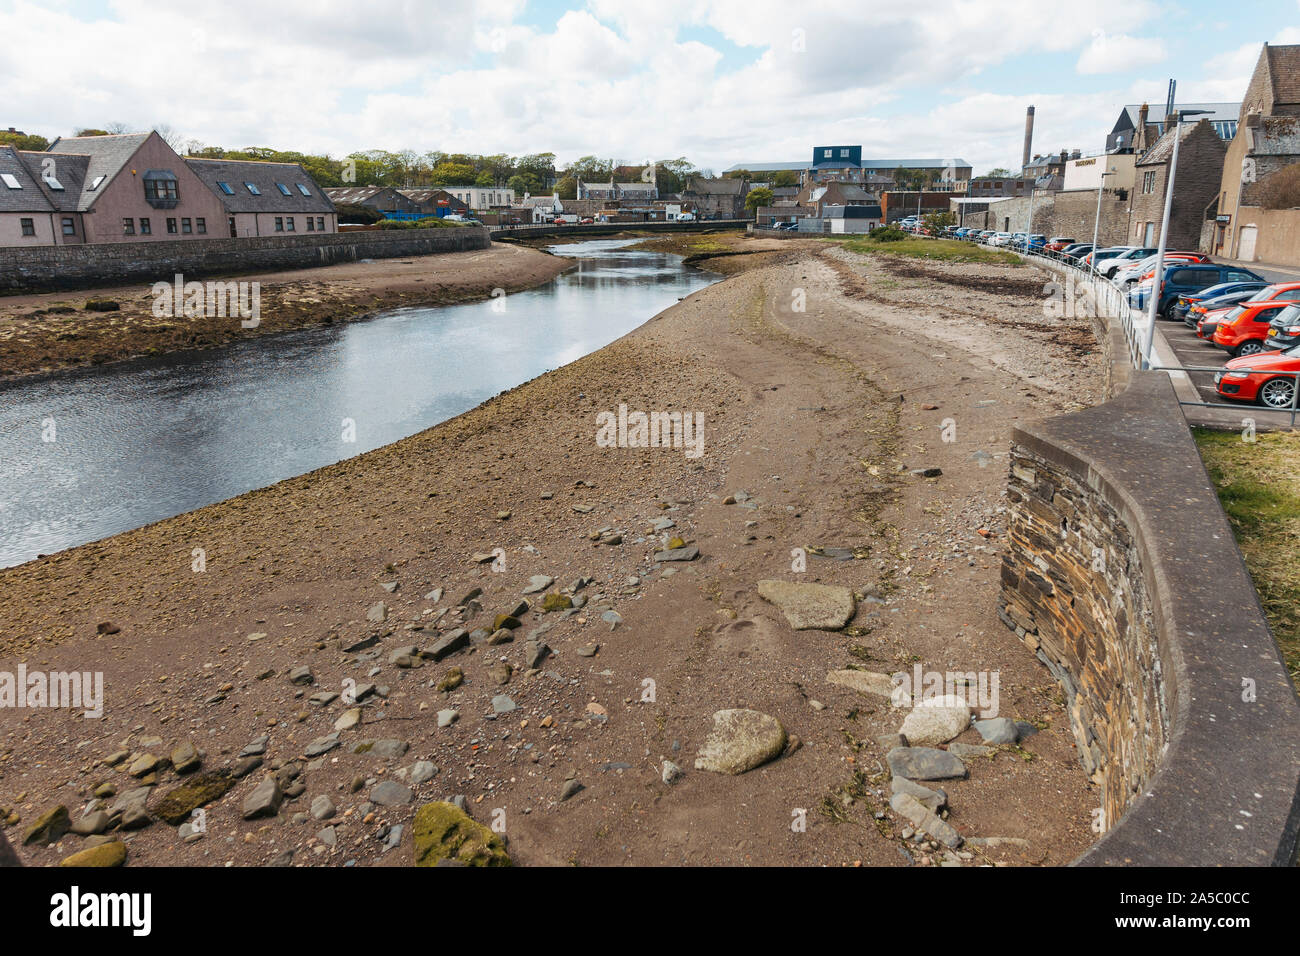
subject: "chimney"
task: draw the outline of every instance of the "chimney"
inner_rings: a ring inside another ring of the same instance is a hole
[[[1030,159],[1033,131],[1035,109],[1032,105],[1027,108],[1022,164],[1022,168],[1028,165]]]
[[[1140,152],[1145,151],[1148,145],[1147,140],[1147,130],[1149,109],[1148,104],[1144,102],[1140,107],[1137,128],[1134,135],[1134,139],[1133,143],[1135,151]]]

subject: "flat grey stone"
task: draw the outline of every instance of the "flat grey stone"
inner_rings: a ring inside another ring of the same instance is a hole
[[[913,780],[965,779],[967,773],[965,766],[959,758],[944,751],[926,747],[909,746],[896,748],[888,752],[886,758],[891,774]]]
[[[950,848],[956,848],[961,846],[963,839],[951,825],[941,819],[912,795],[905,792],[895,792],[891,798],[890,803],[891,808],[934,839]]]
[[[409,804],[413,798],[413,793],[409,788],[390,778],[379,783],[370,793],[370,800],[381,806],[399,806]]]
[[[244,800],[242,810],[243,819],[251,819],[268,816],[274,816],[278,811],[283,799],[283,793],[275,776],[267,775]]]
[[[358,754],[364,753],[383,758],[395,758],[403,756],[409,748],[408,743],[404,740],[388,738],[390,739],[364,740],[358,743],[353,749],[353,753]]]
[[[990,757],[998,752],[995,748],[986,746],[955,742],[948,745],[948,752],[960,758]]]
[[[498,714],[511,712],[518,709],[517,704],[509,697],[505,695],[497,695],[492,698],[492,705],[494,713]]]
[[[531,594],[543,592],[554,583],[554,578],[544,575],[535,575],[530,577],[529,583],[522,591],[523,594]]]
[[[323,820],[328,819],[334,816],[336,812],[336,808],[331,798],[328,795],[322,794],[314,798],[311,803],[310,811],[313,818],[317,820]]]
[[[418,785],[434,778],[438,774],[438,769],[432,762],[426,761],[417,761],[412,767],[410,773],[410,780],[413,785]]]
[[[373,605],[367,612],[367,620],[372,622],[381,623],[385,621],[388,615],[388,606],[382,601]]]
[[[889,674],[849,669],[830,671],[826,678],[828,683],[849,688],[859,693],[890,698],[894,689],[894,684]]]
[[[814,629],[835,630],[843,628],[853,616],[855,609],[853,594],[848,588],[835,586],[767,579],[758,581],[758,594],[765,600],[779,607],[789,623],[796,630]]]
[[[468,646],[470,639],[469,633],[463,627],[445,633],[435,644],[426,651],[425,655],[435,661],[439,661],[462,648]]]
[[[314,757],[328,752],[338,746],[340,742],[340,736],[337,731],[333,733],[313,740],[304,750],[304,755],[308,757]]]
[[[444,709],[437,712],[437,726],[440,728],[448,727],[458,719],[459,715],[458,710],[452,709]]]
[[[948,797],[946,792],[941,788],[929,788],[900,776],[893,776],[891,783],[892,793],[907,793],[914,797],[929,810],[936,814],[946,806]]]
[[[691,545],[685,547],[657,552],[654,555],[654,562],[658,563],[663,562],[673,562],[692,561],[698,557],[699,551],[697,546]]]

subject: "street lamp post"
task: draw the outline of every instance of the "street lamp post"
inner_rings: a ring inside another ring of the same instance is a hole
[[[1150,369],[1156,318],[1163,285],[1163,267],[1179,151],[1181,122],[1187,117],[1205,114],[1210,110],[1175,110],[1173,128],[1174,140],[1168,174],[1160,235],[1152,283],[1151,298],[1148,304],[1148,322],[1142,352],[1142,369]]]
[[[1090,253],[1091,270],[1094,280],[1096,276],[1096,265],[1098,248],[1100,208],[1105,178],[1117,174],[1113,166],[1107,171],[1103,172],[1099,181],[1093,241]]]

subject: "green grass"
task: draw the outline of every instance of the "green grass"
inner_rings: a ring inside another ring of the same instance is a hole
[[[1293,680],[1300,680],[1300,561],[1295,560],[1300,546],[1300,433],[1259,433],[1253,442],[1243,441],[1241,433],[1197,428],[1193,434],[1261,600],[1269,624],[1280,647]]]
[[[1016,265],[1022,263],[1020,257],[1009,251],[988,248],[974,243],[955,240],[910,237],[901,241],[885,242],[874,241],[864,236],[844,239],[837,237],[825,240],[839,243],[852,252],[865,255],[880,254],[891,254],[916,258],[958,262],[972,262]]]

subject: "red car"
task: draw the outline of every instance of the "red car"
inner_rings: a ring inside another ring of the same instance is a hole
[[[1285,409],[1292,407],[1296,388],[1296,375],[1300,373],[1300,348],[1293,348],[1286,351],[1277,351],[1231,359],[1214,377],[1218,395],[1231,399],[1257,402],[1270,408]]]
[[[1205,313],[1198,319],[1197,330],[1197,337],[1211,344],[1218,324],[1227,314],[1231,312],[1233,308],[1225,308],[1207,311],[1201,310]]]
[[[1297,303],[1286,299],[1272,299],[1258,302],[1247,301],[1240,304],[1227,313],[1217,325],[1212,338],[1214,344],[1229,351],[1234,356],[1252,355],[1270,351],[1265,342],[1270,333],[1270,323],[1284,308]]]
[[[1060,237],[1054,237],[1046,244],[1045,248],[1050,251],[1060,252],[1067,246],[1073,244],[1076,240],[1072,238]]]

